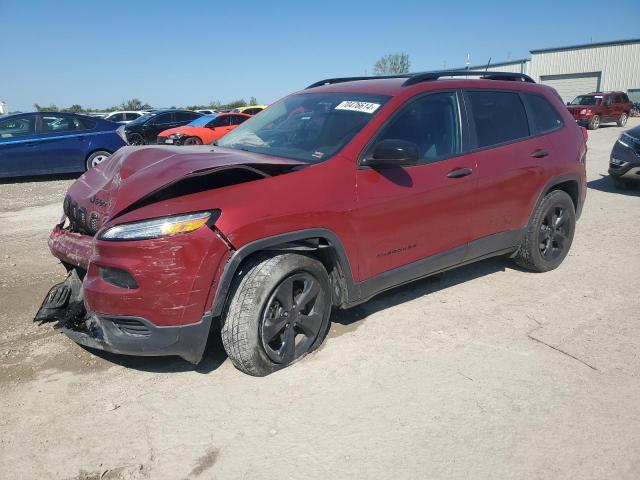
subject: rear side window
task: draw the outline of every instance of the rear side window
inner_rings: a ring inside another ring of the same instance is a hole
[[[535,129],[538,134],[552,131],[561,127],[563,123],[559,114],[545,98],[539,95],[526,93],[524,96],[528,105],[530,115]]]
[[[508,142],[528,137],[530,133],[524,107],[517,93],[509,92],[481,91],[471,91],[467,93],[472,109],[472,120],[475,126],[478,147],[481,148]]]
[[[42,133],[62,133],[72,131],[85,130],[95,128],[96,122],[92,120],[73,116],[50,114],[44,114],[42,117]]]

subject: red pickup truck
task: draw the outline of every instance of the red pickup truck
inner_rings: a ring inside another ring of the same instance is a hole
[[[626,93],[618,91],[611,92],[594,92],[587,94],[578,96],[572,101],[567,104],[568,110],[579,124],[583,125],[592,130],[598,129],[601,123],[610,122],[616,122],[618,126],[623,127],[625,126],[633,105],[630,101]]]

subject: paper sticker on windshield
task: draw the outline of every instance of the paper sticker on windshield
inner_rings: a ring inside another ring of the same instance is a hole
[[[380,104],[367,102],[355,101],[343,101],[334,108],[337,110],[346,110],[366,113],[371,114],[375,112],[380,106]]]

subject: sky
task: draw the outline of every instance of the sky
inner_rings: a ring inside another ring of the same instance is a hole
[[[510,2],[451,1],[447,2],[354,0],[286,1],[271,0],[199,1],[54,1],[0,0],[0,98],[13,111],[31,111],[34,103],[105,108],[135,97],[156,107],[181,106],[254,97],[267,104],[323,78],[371,74],[374,62],[384,55],[396,52],[409,53],[412,72],[464,66],[468,54],[472,65],[528,57],[531,49],[640,37],[640,0],[620,0],[610,4],[615,13],[599,0]]]

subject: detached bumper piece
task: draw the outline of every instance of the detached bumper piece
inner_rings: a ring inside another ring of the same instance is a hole
[[[64,282],[54,285],[47,294],[33,321],[41,324],[51,322],[58,322],[62,324],[73,322],[86,314],[83,299],[82,282],[76,270],[71,270],[67,278]]]
[[[82,283],[76,270],[72,270],[65,281],[53,287],[47,295],[34,320],[41,323],[50,322],[58,322],[56,328],[80,345],[113,353],[143,356],[152,356],[177,355],[194,364],[199,364],[205,349],[212,320],[211,313],[205,314],[199,322],[182,326],[157,326],[144,318],[125,316],[115,316],[86,311],[84,305]]]

